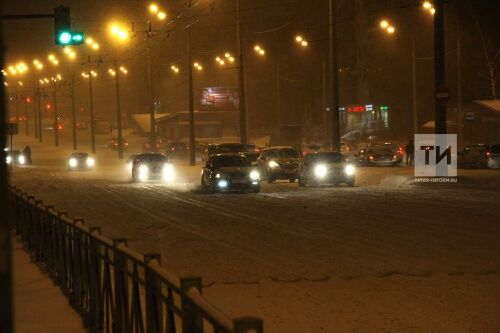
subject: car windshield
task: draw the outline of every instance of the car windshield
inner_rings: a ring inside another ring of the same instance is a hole
[[[298,158],[298,151],[292,148],[285,148],[281,149],[273,149],[269,151],[269,157],[276,158]]]
[[[87,158],[88,156],[88,154],[86,153],[74,153],[76,154],[72,154],[71,157],[80,159]]]
[[[345,159],[343,155],[339,153],[333,152],[331,153],[321,153],[315,154],[310,156],[310,159],[315,162],[334,163],[344,163]]]
[[[494,154],[500,154],[500,145],[492,145],[491,148],[491,153]]]
[[[221,156],[213,159],[213,164],[215,168],[226,167],[242,167],[251,166],[251,162],[244,157],[242,156]]]
[[[137,160],[140,162],[147,163],[151,163],[166,162],[169,160],[168,159],[165,155],[159,154],[143,154],[145,155],[141,155],[137,156]]]

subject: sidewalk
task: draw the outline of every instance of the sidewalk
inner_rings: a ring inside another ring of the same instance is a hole
[[[15,332],[24,333],[46,333],[87,332],[83,327],[82,321],[79,315],[69,304],[68,300],[61,291],[58,286],[54,285],[48,276],[41,273],[40,269],[35,263],[31,262],[29,254],[23,249],[22,244],[16,241],[14,236],[12,240],[13,254],[13,276],[14,314]]]

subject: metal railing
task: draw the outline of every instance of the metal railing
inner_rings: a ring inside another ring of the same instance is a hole
[[[195,277],[179,278],[161,267],[160,254],[155,253],[141,254],[127,247],[127,239],[109,239],[102,235],[99,227],[85,225],[84,220],[79,218],[70,219],[65,211],[56,211],[53,206],[49,206],[16,188],[11,188],[11,199],[16,218],[16,232],[38,261],[45,265],[48,273],[60,286],[75,308],[82,314],[86,327],[93,331],[100,332],[194,333],[209,332],[218,333],[263,333],[263,320],[254,317],[230,318],[210,304],[202,294],[202,279]]]

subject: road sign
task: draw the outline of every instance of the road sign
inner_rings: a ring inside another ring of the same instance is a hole
[[[475,116],[474,112],[466,112],[465,115],[465,120],[468,121],[474,121]]]
[[[18,124],[16,123],[7,123],[7,135],[18,135]]]
[[[451,92],[449,88],[445,86],[437,86],[435,90],[435,97],[436,101],[440,104],[447,104],[449,101],[451,97]]]

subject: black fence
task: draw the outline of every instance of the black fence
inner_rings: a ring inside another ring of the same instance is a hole
[[[11,188],[11,196],[16,218],[16,232],[37,261],[44,264],[49,275],[58,283],[73,305],[82,315],[88,329],[97,332],[197,333],[263,333],[263,320],[254,317],[230,318],[212,305],[202,296],[202,279],[195,277],[179,278],[161,267],[160,254],[155,253],[141,254],[127,247],[127,239],[109,239],[102,235],[99,227],[86,226],[83,219],[69,218],[67,213],[46,205],[16,188]]]

